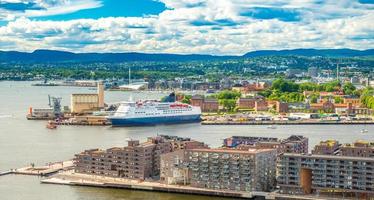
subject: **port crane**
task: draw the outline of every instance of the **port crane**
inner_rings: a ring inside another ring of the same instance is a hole
[[[52,108],[53,108],[54,115],[57,117],[61,116],[62,113],[61,108],[61,102],[62,98],[60,97],[56,97],[48,95],[48,99],[49,103],[48,105]]]

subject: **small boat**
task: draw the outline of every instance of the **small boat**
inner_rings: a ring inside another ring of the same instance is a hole
[[[367,129],[363,129],[362,128],[361,133],[368,133],[368,130]]]
[[[277,127],[273,125],[270,125],[266,128],[271,129],[276,129]]]
[[[57,127],[57,125],[51,121],[50,120],[46,126],[46,128],[51,129],[56,129]]]

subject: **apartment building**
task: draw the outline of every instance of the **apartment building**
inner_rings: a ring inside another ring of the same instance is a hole
[[[171,147],[172,151],[174,151],[184,149],[205,148],[208,148],[208,145],[207,145],[202,142],[197,141],[182,137],[165,135],[159,135],[163,138],[167,140],[171,143]]]
[[[356,141],[352,144],[339,144],[339,142],[335,140],[325,140],[327,141],[322,141],[317,145],[314,148],[314,150],[312,150],[312,154],[327,155],[338,155],[342,156],[361,157],[369,157],[374,158],[374,142],[370,142],[361,140]]]
[[[276,174],[276,150],[272,149],[250,149],[245,151],[241,150],[223,149],[192,149],[186,151],[186,157],[190,171],[190,180],[191,186],[195,187],[222,190],[247,191],[270,191],[275,188]]]
[[[234,136],[224,139],[223,144],[224,147],[233,148],[237,147],[239,145],[255,145],[256,143],[265,142],[278,142],[278,138],[268,137],[259,137],[241,136]]]
[[[232,148],[247,149],[253,148],[260,149],[277,149],[278,154],[285,153],[308,153],[308,138],[301,136],[293,135],[285,139],[281,139],[268,137],[255,137],[237,136],[233,136],[229,138],[224,139],[224,147]]]
[[[370,142],[361,140],[358,141],[357,141],[352,144],[345,144],[340,147],[340,154],[343,156],[363,157],[365,157],[374,158],[374,142]]]
[[[175,150],[193,147],[198,147],[202,148],[206,146],[204,144],[184,138],[164,136],[149,137],[146,142],[140,144],[138,140],[132,140],[128,141],[128,145],[125,147],[116,147],[105,150],[96,149],[88,150],[76,155],[74,160],[76,173],[92,174],[96,175],[131,179],[144,180],[159,175],[160,171],[160,159],[161,155]]]
[[[187,149],[161,155],[161,166],[160,181],[166,184],[172,184],[189,185],[193,187],[221,190],[246,191],[270,191],[275,188],[276,180],[276,160],[277,154],[275,149],[249,149],[245,150],[233,149]]]
[[[325,140],[327,141],[322,141],[318,144],[316,145],[312,151],[312,154],[325,155],[338,155],[340,151],[340,145],[338,141],[334,140]]]
[[[277,180],[281,193],[294,194],[307,194],[330,195],[342,195],[342,197],[370,198],[374,197],[374,159],[366,157],[354,157],[346,156],[326,155],[286,154],[288,153],[282,155],[278,164],[278,170],[279,176]]]
[[[173,152],[172,152],[161,155],[160,181],[165,184],[186,185],[190,184],[191,175],[186,156],[187,155],[186,150],[178,150]]]

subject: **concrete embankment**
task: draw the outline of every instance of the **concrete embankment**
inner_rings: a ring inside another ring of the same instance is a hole
[[[204,121],[200,123],[203,125],[374,125],[374,121],[247,121],[243,122],[233,121]]]
[[[187,194],[202,195],[215,196],[237,198],[242,198],[249,199],[253,198],[257,196],[256,194],[250,192],[230,191],[216,190],[212,190],[187,186],[172,185],[168,185],[157,182],[137,181],[127,180],[115,178],[110,178],[86,175],[80,174],[76,174],[69,172],[64,172],[50,177],[41,181],[41,183],[50,184],[56,184],[76,186],[83,186],[96,187],[109,188],[126,189],[150,191]],[[265,195],[262,192],[261,195]]]
[[[126,179],[97,176],[82,174],[78,174],[71,171],[66,171],[47,178],[41,181],[41,183],[48,184],[55,184],[75,186],[81,186],[105,188],[109,188],[138,190],[159,192],[176,193],[196,195],[203,195],[212,196],[233,198],[250,199],[272,199],[305,200],[338,200],[338,198],[330,197],[322,197],[311,195],[301,195],[297,196],[291,195],[286,195],[275,192],[250,192],[238,191],[218,190],[214,190],[202,188],[198,188],[189,186],[175,185],[168,185],[155,181],[150,182],[144,181],[126,180]]]

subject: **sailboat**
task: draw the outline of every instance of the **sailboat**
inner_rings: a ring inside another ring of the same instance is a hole
[[[361,129],[361,133],[368,133],[367,124],[366,125],[366,120],[368,117],[369,116],[365,114],[365,124],[363,129]]]

